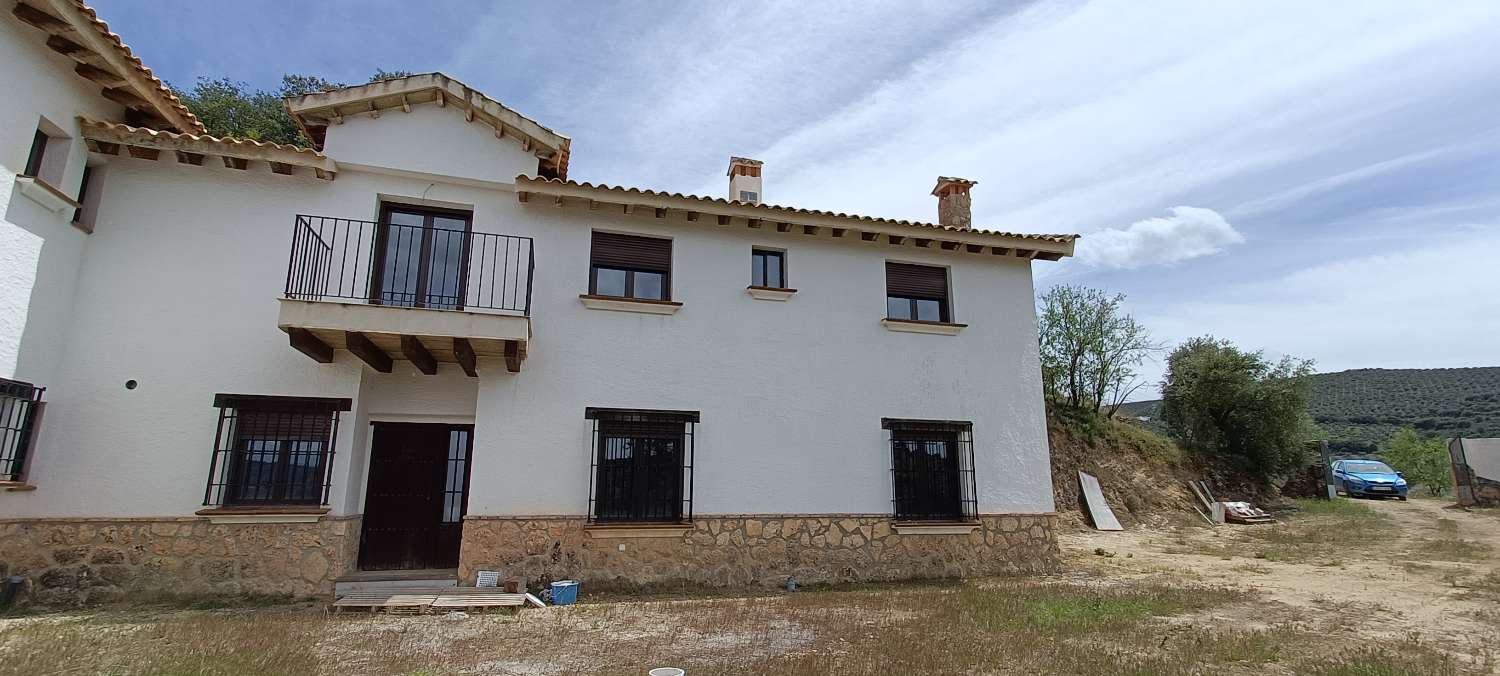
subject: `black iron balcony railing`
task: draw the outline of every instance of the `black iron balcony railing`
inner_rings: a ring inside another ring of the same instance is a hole
[[[532,238],[459,230],[304,215],[296,216],[285,293],[289,299],[353,301],[389,306],[507,313],[529,316],[534,263]]]
[[[0,378],[0,482],[25,482],[26,472],[44,406],[43,397],[45,389],[28,383]]]

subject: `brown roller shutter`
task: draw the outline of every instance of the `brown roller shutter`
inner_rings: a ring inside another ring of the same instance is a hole
[[[945,268],[898,263],[886,262],[888,296],[946,299],[948,294],[947,274]]]
[[[670,271],[671,261],[671,239],[643,237],[601,232],[594,232],[592,237],[591,264],[597,266],[661,272],[666,273]]]

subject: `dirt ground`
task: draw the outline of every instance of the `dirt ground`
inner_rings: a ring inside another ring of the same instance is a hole
[[[1115,674],[1277,674],[1368,675],[1500,673],[1500,557],[1500,513],[1447,511],[1442,500],[1301,502],[1303,509],[1275,525],[1210,527],[1184,519],[1110,534],[1078,529],[1061,536],[1065,571],[1055,576],[869,585],[797,592],[669,590],[627,597],[604,597],[584,591],[580,605],[483,614],[410,616],[332,615],[316,603],[206,608],[204,600],[0,616],[0,674],[644,674],[650,666],[681,666],[690,674]]]
[[[1116,581],[1182,580],[1254,590],[1254,601],[1223,606],[1187,619],[1248,627],[1268,627],[1291,621],[1311,623],[1329,635],[1353,641],[1397,642],[1413,637],[1468,659],[1495,659],[1486,652],[1500,649],[1500,530],[1500,515],[1493,510],[1462,511],[1448,508],[1452,500],[1414,498],[1409,501],[1360,500],[1352,503],[1384,518],[1345,520],[1338,525],[1348,532],[1328,538],[1363,542],[1297,542],[1296,523],[1267,526],[1227,525],[1209,529],[1195,524],[1106,532],[1082,530],[1060,536],[1066,564],[1073,572]],[[1287,557],[1286,545],[1302,550]],[[1276,538],[1277,531],[1290,531],[1287,538]]]

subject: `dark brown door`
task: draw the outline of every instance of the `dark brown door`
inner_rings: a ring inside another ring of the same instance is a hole
[[[463,516],[466,511],[473,426],[438,424],[374,423],[359,560],[360,570],[437,569],[457,567]]]

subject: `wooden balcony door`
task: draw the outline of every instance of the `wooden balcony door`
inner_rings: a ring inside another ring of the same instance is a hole
[[[383,205],[374,245],[375,259],[372,271],[371,301],[383,305],[440,309],[463,309],[468,283],[468,267],[472,212],[388,204]]]
[[[360,570],[444,569],[457,567],[469,482],[469,467],[472,450],[472,425],[393,423],[374,423],[359,559]]]

